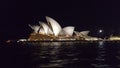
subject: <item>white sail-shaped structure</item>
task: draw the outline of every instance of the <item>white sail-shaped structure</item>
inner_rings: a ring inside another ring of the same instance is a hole
[[[49,29],[47,25],[48,24],[42,23],[44,22],[39,21],[39,23],[43,29],[45,34],[49,33],[48,32],[48,28]]]
[[[39,21],[39,23],[43,29],[45,34],[47,35],[48,34],[53,34],[53,33],[49,26],[43,22]]]
[[[90,31],[82,31],[79,33],[85,36],[89,36],[88,35]]]
[[[69,26],[65,27],[62,29],[60,25],[57,21],[50,17],[46,16],[46,19],[48,23],[47,25],[45,22],[39,21],[40,26],[34,26],[28,25],[35,31],[33,32],[47,35],[51,35],[51,34],[55,36],[61,35],[68,36],[72,36],[75,28],[74,26]],[[83,32],[82,32],[83,34],[85,33]]]
[[[40,27],[40,26],[37,25],[33,26],[32,27],[29,23],[29,28],[30,26],[32,30],[33,29],[35,33],[38,33],[38,31]]]
[[[49,25],[53,32],[54,36],[58,36],[58,35],[62,29],[58,22],[52,18],[47,16],[46,15],[46,19]]]
[[[67,35],[72,36],[74,31],[75,27],[71,26],[68,26],[63,28],[63,32]]]
[[[43,28],[40,28],[39,33],[41,34],[45,34],[45,32]]]
[[[75,31],[73,32],[77,35],[76,36],[84,37],[82,36],[88,36],[88,35],[90,31],[85,31],[77,32],[79,31]]]
[[[73,32],[77,35],[75,36],[80,36],[79,32],[80,33],[81,32],[75,31]]]
[[[94,37],[88,36],[88,35],[90,31],[85,31],[77,32],[79,31],[74,31],[75,27],[73,26],[67,26],[63,28],[61,28],[60,24],[55,20],[53,18],[46,16],[47,23],[39,21],[39,23],[40,25],[31,26],[29,23],[29,28],[30,26],[33,31],[34,29],[34,31],[30,36],[28,40],[33,41],[40,41],[38,40],[42,41],[40,40],[47,41],[54,41],[55,39],[55,41],[59,40],[57,41],[66,40],[101,40],[101,38]],[[116,37],[114,38],[112,39],[119,39]],[[73,36],[73,33],[77,34]],[[111,38],[110,39],[111,41]]]

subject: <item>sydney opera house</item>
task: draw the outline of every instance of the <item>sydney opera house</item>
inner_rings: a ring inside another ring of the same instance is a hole
[[[39,21],[39,25],[35,25],[33,26],[29,24],[29,25],[33,31],[30,35],[28,39],[28,41],[47,41],[45,40],[50,41],[51,41],[58,40],[56,41],[67,40],[99,40],[100,38],[88,36],[88,33],[91,31],[80,31],[82,32],[75,31],[75,27],[73,26],[67,26],[63,28],[61,26],[57,21],[50,17],[46,16],[47,23]]]

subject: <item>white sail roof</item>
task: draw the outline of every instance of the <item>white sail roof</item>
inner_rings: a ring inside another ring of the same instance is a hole
[[[88,36],[88,35],[90,31],[85,31],[77,32],[79,31],[74,31],[74,33],[78,36],[82,36],[80,37],[84,36]]]
[[[52,30],[55,36],[59,36],[58,35],[62,29],[60,25],[57,21],[50,17],[46,16],[46,19],[48,23],[50,26],[50,27]]]
[[[74,31],[75,27],[71,26],[66,26],[68,27],[64,27],[63,30],[64,31],[66,35],[72,36]]]
[[[79,33],[81,32],[75,31],[73,32],[77,35],[75,36],[81,36]]]
[[[34,29],[33,26],[32,27],[29,23],[28,26],[32,29]]]
[[[45,32],[43,28],[40,28],[39,33],[44,34],[45,34]]]
[[[32,30],[33,29],[35,33],[38,33],[38,31],[40,27],[40,26],[37,25],[33,26],[32,27],[29,23],[29,28],[30,26]]]
[[[87,34],[91,31],[81,31],[80,34],[85,35],[89,35]]]
[[[46,35],[47,33],[48,35],[48,29],[49,29],[48,25],[40,21],[39,22],[39,23],[42,27]]]
[[[42,27],[44,31],[45,34],[53,34],[53,33],[49,26],[43,22],[39,21],[39,23]]]

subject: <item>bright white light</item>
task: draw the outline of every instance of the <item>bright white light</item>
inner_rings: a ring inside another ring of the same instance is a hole
[[[100,28],[99,33],[102,33],[104,31],[101,29]]]

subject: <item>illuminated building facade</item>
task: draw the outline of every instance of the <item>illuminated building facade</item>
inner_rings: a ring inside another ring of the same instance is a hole
[[[40,25],[33,26],[29,25],[34,32],[32,33],[31,34],[29,38],[27,39],[30,40],[34,41],[45,40],[98,40],[98,38],[96,37],[92,37],[88,36],[88,33],[91,31],[85,31],[77,32],[79,31],[75,31],[74,32],[75,28],[74,26],[67,26],[63,28],[62,28],[58,22],[52,18],[47,16],[46,17],[47,23],[43,22],[40,21],[39,23]]]

